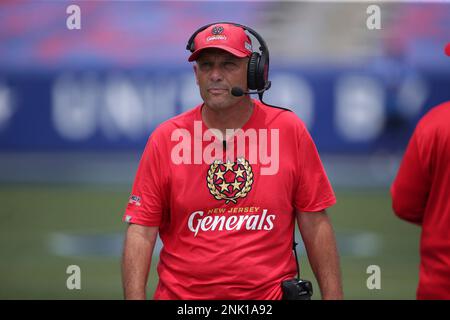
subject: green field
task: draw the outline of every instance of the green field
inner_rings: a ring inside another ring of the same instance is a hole
[[[0,233],[0,299],[122,299],[120,271],[120,255],[58,255],[50,250],[52,235],[57,234],[106,235],[123,233],[125,226],[120,220],[128,197],[128,187],[113,189],[97,188],[92,186],[2,185],[0,189],[0,199],[2,203]],[[350,239],[346,236],[357,233],[369,233],[377,236],[379,247],[375,254],[350,254],[346,248],[349,244],[338,242],[342,251],[341,260],[345,297],[349,299],[414,299],[417,281],[419,257],[418,248],[420,229],[399,220],[392,214],[388,190],[373,190],[357,191],[337,190],[338,204],[329,211],[332,218],[336,233],[339,239]],[[66,268],[70,265],[78,265],[81,269],[81,290],[67,290],[66,285]],[[378,265],[381,269],[381,290],[368,290],[366,284],[367,275],[366,270],[369,265]],[[313,279],[307,259],[303,254],[301,260],[302,277]],[[154,260],[150,276],[148,292],[150,297],[156,285],[157,279]],[[317,300],[320,296],[317,289],[314,296]]]

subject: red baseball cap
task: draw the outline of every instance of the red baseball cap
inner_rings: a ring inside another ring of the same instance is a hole
[[[249,57],[252,53],[252,46],[250,38],[245,32],[243,28],[230,24],[215,24],[198,33],[194,39],[194,47],[195,51],[189,56],[188,61],[191,62],[197,59],[202,50],[209,48],[216,48],[224,50],[240,58]]]

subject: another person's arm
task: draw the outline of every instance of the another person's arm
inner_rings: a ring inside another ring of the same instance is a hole
[[[122,279],[125,299],[141,300],[146,299],[146,289],[148,277],[150,269],[152,255],[158,232],[158,227],[150,227],[134,224],[130,224],[127,230],[124,245],[122,261]]]
[[[329,218],[325,210],[320,212],[297,212],[297,220],[302,237],[311,267],[319,284],[322,297],[322,299],[343,299],[343,294],[339,258],[333,229]]]
[[[409,143],[402,161],[397,175],[394,182],[391,187],[392,205],[394,211],[399,218],[417,224],[421,224],[427,203],[429,191],[431,185],[428,171],[421,157],[421,151],[419,147],[419,132],[417,128]]]

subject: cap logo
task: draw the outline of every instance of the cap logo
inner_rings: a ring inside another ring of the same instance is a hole
[[[213,27],[212,31],[211,31],[213,35],[218,35],[223,33],[224,29],[222,26],[216,26],[214,27]]]
[[[224,35],[213,35],[215,36],[210,36],[206,38],[206,40],[207,42],[215,40],[225,40],[228,38]]]

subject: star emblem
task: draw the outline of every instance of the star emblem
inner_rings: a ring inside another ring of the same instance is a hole
[[[239,167],[238,166],[238,170],[235,171],[236,175],[236,179],[238,177],[244,177],[243,174],[245,171],[243,170]]]
[[[226,172],[221,171],[220,168],[219,169],[215,174],[218,180],[219,179],[223,179],[224,181],[224,173]]]
[[[226,205],[230,202],[236,204],[239,198],[245,198],[252,189],[252,185],[254,182],[252,168],[248,161],[244,158],[237,158],[237,162],[232,162],[228,159],[225,163],[220,160],[215,160],[210,166],[207,173],[207,186],[211,195],[217,200],[224,200]]]
[[[240,185],[242,183],[236,180],[235,181],[235,182],[231,184],[233,187],[233,192],[234,190],[238,190],[240,189]]]
[[[226,167],[226,171],[233,171],[233,167],[234,163],[229,161],[228,159],[227,162],[228,163],[222,164]]]
[[[221,188],[222,193],[224,191],[228,191],[228,186],[230,185],[229,183],[225,183],[225,181],[223,181],[223,183],[219,185]]]

